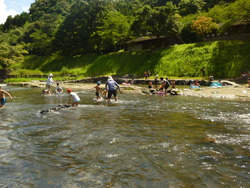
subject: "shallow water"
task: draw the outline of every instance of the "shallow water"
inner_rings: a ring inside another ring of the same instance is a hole
[[[40,96],[41,89],[3,87],[13,95],[14,101],[7,100],[6,108],[0,110],[0,187],[140,187],[159,188],[172,187],[249,187],[250,136],[250,102],[233,101],[175,96],[163,96],[157,95],[153,96],[130,94],[119,94],[119,103],[108,104],[94,101],[94,91],[80,91],[81,103],[79,107],[42,115],[38,112],[67,102],[68,96],[64,95]]]

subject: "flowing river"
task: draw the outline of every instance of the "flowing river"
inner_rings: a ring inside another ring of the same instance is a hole
[[[108,104],[94,101],[94,91],[78,91],[82,103],[76,108],[70,108],[46,114],[40,114],[40,110],[45,110],[67,102],[68,98],[67,94],[61,95],[41,96],[41,89],[33,88],[22,88],[6,86],[2,89],[9,91],[14,98],[12,101],[7,98],[6,108],[0,109],[0,188],[9,188],[49,188],[108,187],[121,188],[125,187],[160,188],[214,188],[221,187],[244,188],[250,186],[250,102],[244,101],[222,100],[190,97],[130,94],[118,94],[119,99],[117,103]]]

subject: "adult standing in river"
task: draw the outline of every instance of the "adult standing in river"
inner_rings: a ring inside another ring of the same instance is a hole
[[[51,89],[54,82],[53,79],[53,75],[54,74],[50,73],[46,82],[46,89],[48,94],[51,94]]]
[[[120,88],[117,82],[113,80],[115,79],[112,78],[112,76],[108,76],[108,79],[106,83],[105,87],[108,91],[108,95],[107,100],[109,103],[112,96],[113,95],[116,102],[117,100],[117,93],[116,89],[118,88],[118,89],[121,93]]]

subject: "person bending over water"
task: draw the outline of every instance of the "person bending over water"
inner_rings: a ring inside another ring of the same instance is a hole
[[[120,88],[117,82],[113,80],[112,76],[110,76],[109,75],[108,80],[106,83],[105,88],[109,89],[108,90],[108,95],[107,100],[109,103],[112,96],[113,95],[116,102],[117,100],[117,93],[116,88],[118,88],[118,89],[121,93]]]
[[[72,89],[67,89],[67,93],[71,96],[69,96],[68,104],[70,104],[71,98],[73,99],[72,107],[74,107],[78,106],[78,105],[80,101],[80,97],[74,92],[72,92]]]
[[[12,101],[12,97],[7,91],[3,90],[2,91],[2,86],[0,86],[0,108],[3,108],[6,102],[6,101],[5,95],[9,95],[8,96]]]

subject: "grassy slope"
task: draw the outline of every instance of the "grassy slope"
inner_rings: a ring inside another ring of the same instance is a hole
[[[183,77],[197,77],[201,76],[200,68],[205,67],[206,69],[207,75],[212,74],[217,78],[225,78],[238,77],[242,71],[250,71],[250,40],[246,41],[221,41],[205,43],[190,44],[178,45],[169,47],[155,51],[127,52],[120,52],[101,55],[90,54],[72,58],[63,58],[55,55],[50,57],[46,57],[28,56],[22,68],[31,69],[39,69],[45,72],[51,72],[59,71],[63,72],[67,71],[72,74],[86,76],[118,75],[135,74],[140,77],[142,77],[142,73],[146,70],[150,70],[152,74],[157,74],[160,76]]]

